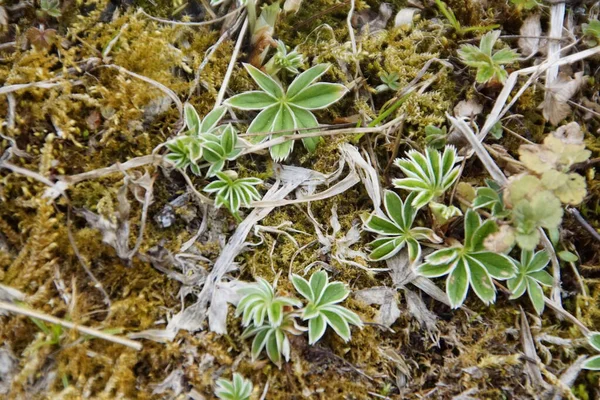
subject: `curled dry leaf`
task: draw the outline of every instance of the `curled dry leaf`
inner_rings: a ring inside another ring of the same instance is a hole
[[[545,99],[539,106],[543,113],[544,118],[554,125],[557,125],[569,115],[571,108],[568,104],[568,102],[582,86],[584,82],[583,72],[577,72],[573,78],[561,72],[556,80],[547,86]]]
[[[483,106],[474,99],[470,99],[468,100],[464,100],[459,102],[455,107],[453,111],[455,116],[460,118],[461,117],[472,119],[479,115],[483,110]]]
[[[375,304],[381,306],[374,319],[376,323],[389,327],[397,320],[401,313],[397,304],[397,293],[395,289],[384,287],[375,287],[363,290],[354,293],[356,298],[370,305]]]
[[[539,51],[541,42],[539,37],[542,35],[542,31],[540,19],[540,14],[533,14],[526,19],[520,29],[520,33],[523,37],[518,40],[518,45],[523,55],[528,56],[533,56]]]

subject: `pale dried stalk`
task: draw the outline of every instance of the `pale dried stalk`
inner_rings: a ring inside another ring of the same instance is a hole
[[[221,87],[218,94],[214,107],[220,106],[224,99],[233,70],[236,63],[239,52],[248,28],[249,21],[248,17],[246,17],[242,26],[233,52]]]
[[[125,338],[100,331],[96,329],[78,325],[71,322],[60,319],[37,311],[31,310],[17,306],[16,305],[0,301],[0,309],[12,312],[13,313],[23,315],[41,320],[64,327],[64,328],[76,330],[84,334],[129,347],[139,351],[142,347],[141,343]]]

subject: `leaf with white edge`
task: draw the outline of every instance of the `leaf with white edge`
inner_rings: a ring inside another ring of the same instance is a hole
[[[327,324],[324,316],[318,314],[318,316],[309,320],[309,344],[312,345],[316,343],[324,334],[327,326]]]
[[[429,263],[425,263],[416,268],[416,272],[420,275],[425,277],[432,278],[440,277],[446,275],[451,272],[451,270],[457,265],[454,263],[436,265]]]
[[[280,109],[280,105],[275,105],[267,108],[261,111],[254,119],[251,123],[247,130],[247,133],[264,133],[264,135],[258,136],[253,137],[252,141],[256,143],[261,141],[268,136],[271,131],[273,127],[273,123],[278,114]]]
[[[250,75],[260,88],[264,90],[268,94],[277,99],[282,99],[284,95],[284,91],[280,84],[268,75],[258,69],[250,64],[244,64],[244,66]]]
[[[584,364],[583,363],[583,368],[587,370],[599,371],[600,369],[600,355],[597,355],[586,360]]]
[[[470,275],[470,282],[477,296],[487,305],[495,302],[496,296],[496,291],[494,285],[491,278],[483,266],[477,263],[469,263]]]
[[[330,64],[319,64],[312,67],[296,77],[293,81],[288,88],[287,95],[290,99],[308,87],[312,84],[318,79],[330,68]]]
[[[293,97],[288,100],[291,105],[309,110],[314,110],[323,109],[340,100],[348,91],[346,87],[340,84],[328,83],[316,83],[303,90]]]
[[[219,106],[214,109],[208,114],[205,117],[202,121],[200,127],[200,132],[209,132],[216,127],[219,122],[222,118],[227,110],[226,106]]]
[[[527,291],[530,299],[537,313],[540,314],[543,312],[545,303],[544,302],[544,295],[541,286],[534,280],[530,278],[526,278],[527,280]]]
[[[226,100],[223,104],[242,110],[261,110],[268,107],[273,105],[278,104],[278,100],[272,96],[265,92],[261,91],[250,91],[244,93],[238,94]]]
[[[200,131],[201,120],[197,112],[193,106],[189,103],[185,103],[184,108],[184,117],[187,128],[194,134],[198,134]]]
[[[595,350],[596,350],[600,352],[600,332],[592,332],[587,336],[588,342]]]
[[[302,277],[296,274],[292,274],[292,278],[291,279],[295,289],[303,296],[310,301],[314,303],[315,299],[311,288],[309,282]]]
[[[317,120],[315,116],[310,111],[290,105],[290,108],[293,114],[296,121],[297,129],[304,129],[299,133],[304,134],[311,133],[317,130],[307,129],[305,128],[315,128],[319,125]],[[311,153],[315,151],[317,146],[321,139],[318,137],[308,137],[302,139],[304,145],[307,150]]]
[[[459,259],[456,266],[448,276],[446,283],[446,291],[452,308],[457,308],[462,305],[466,297],[469,288],[470,272],[466,267],[463,261]]]

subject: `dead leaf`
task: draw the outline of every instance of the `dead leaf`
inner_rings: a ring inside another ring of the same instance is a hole
[[[394,289],[386,287],[375,287],[366,289],[355,292],[354,296],[358,299],[370,305],[375,304],[381,306],[374,319],[376,323],[389,327],[397,320],[401,313],[398,307],[397,291]]]
[[[40,49],[47,49],[51,47],[54,42],[56,35],[56,29],[45,29],[42,27],[38,28],[32,27],[26,31],[26,37],[31,46]]]
[[[499,231],[491,234],[486,237],[484,241],[484,247],[488,250],[495,253],[504,253],[510,249],[514,245],[516,238],[514,230],[511,226],[507,225],[501,225]]]
[[[544,118],[554,125],[557,125],[569,115],[571,108],[568,104],[568,102],[582,86],[584,82],[583,72],[578,72],[572,78],[563,73],[559,74],[558,78],[547,87],[545,98],[538,108],[542,109]]]
[[[292,13],[290,12],[296,13],[298,12],[301,6],[303,0],[286,0],[284,4],[283,9],[285,13]]]
[[[361,34],[370,33],[374,33],[385,29],[388,22],[392,15],[392,8],[390,4],[382,2],[379,8],[379,13],[369,9],[365,9],[357,13],[353,16],[352,23],[355,28],[359,29]]]
[[[534,14],[525,19],[520,30],[520,35],[525,36],[518,40],[518,45],[523,55],[528,56],[533,56],[539,51],[540,43],[540,37],[542,33],[540,18],[540,14]]]
[[[455,116],[460,118],[461,117],[465,118],[472,119],[478,115],[483,111],[483,106],[474,99],[465,100],[461,101],[455,106],[453,111]]]

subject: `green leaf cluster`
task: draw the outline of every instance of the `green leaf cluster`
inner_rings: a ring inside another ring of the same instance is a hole
[[[433,125],[429,125],[425,127],[425,141],[428,146],[438,150],[442,149],[446,145],[448,133],[447,135],[447,129],[445,126],[441,128],[437,127]]]
[[[217,180],[210,183],[203,190],[208,193],[216,193],[216,197],[215,206],[218,208],[224,205],[234,216],[238,216],[238,212],[241,206],[249,206],[253,200],[260,200],[261,196],[255,186],[261,184],[262,180],[253,177],[243,178],[238,178],[234,171],[216,172]]]
[[[185,103],[184,114],[187,131],[183,134],[165,143],[170,152],[166,155],[166,159],[171,162],[179,169],[189,168],[195,174],[200,176],[202,167],[201,162],[206,161],[209,165],[207,176],[212,177],[222,170],[226,161],[233,160],[240,154],[242,149],[238,147],[238,134],[235,128],[230,124],[224,126],[217,126],[226,111],[226,107],[217,107],[202,120],[192,105]]]
[[[376,91],[378,93],[384,92],[389,90],[396,91],[400,88],[399,75],[398,73],[394,72],[389,73],[384,71],[380,74],[380,78],[383,84],[377,86]]]
[[[308,330],[310,344],[316,343],[324,334],[327,326],[331,326],[336,333],[346,341],[351,338],[350,325],[363,326],[360,318],[353,312],[338,304],[349,295],[349,290],[340,282],[329,282],[329,278],[326,272],[320,271],[313,274],[308,281],[298,275],[292,275],[291,280],[296,290],[309,301],[302,309],[303,303],[296,299],[276,295],[274,287],[265,280],[261,278],[256,282],[238,290],[242,297],[237,307],[236,316],[242,316],[242,323],[246,328],[241,338],[253,338],[251,351],[253,359],[258,358],[261,352],[265,349],[269,358],[280,367],[283,360],[289,361],[290,349],[289,334],[299,335]],[[297,324],[298,317],[308,322],[308,328]]]
[[[276,52],[268,62],[264,66],[266,72],[270,75],[274,77],[280,72],[283,71],[295,75],[299,74],[298,68],[301,67],[304,61],[302,55],[296,50],[288,51],[286,46],[283,41],[277,39],[277,47]]]
[[[376,233],[380,236],[376,240],[370,243],[372,249],[370,255],[371,261],[379,261],[391,258],[406,246],[408,250],[409,259],[413,262],[421,258],[421,246],[419,242],[425,240],[434,243],[440,243],[441,240],[431,229],[422,227],[413,227],[414,221],[418,211],[412,204],[413,200],[417,196],[416,192],[411,193],[404,203],[401,199],[395,192],[387,190],[384,195],[384,204],[387,215],[381,215],[373,214],[364,222],[364,230]]]
[[[38,14],[46,15],[51,17],[58,18],[62,16],[62,13],[60,4],[60,0],[40,0],[40,9]]]
[[[456,149],[452,146],[445,146],[443,154],[436,150],[428,147],[424,155],[416,151],[412,150],[407,153],[407,158],[396,159],[395,163],[407,177],[393,180],[394,187],[417,193],[417,195],[412,201],[412,205],[418,209],[437,199],[443,195],[458,178],[460,168],[454,164],[458,161],[456,153]]]
[[[462,45],[458,51],[458,55],[465,64],[472,67],[477,68],[476,81],[480,83],[485,83],[494,80],[504,83],[509,75],[502,65],[515,62],[518,58],[518,54],[514,49],[506,48],[496,51],[493,50],[494,46],[500,35],[500,31],[493,31],[485,34],[481,39],[479,47],[469,44]]]
[[[517,275],[507,281],[508,288],[511,292],[510,300],[520,298],[526,291],[537,313],[540,314],[544,311],[544,294],[541,286],[552,286],[553,277],[543,269],[548,265],[550,258],[546,251],[539,251],[535,253],[529,250],[522,250],[521,253],[520,261],[514,261],[517,268]]]
[[[311,110],[323,109],[341,99],[347,92],[346,87],[340,84],[328,83],[315,83],[329,68],[329,64],[319,64],[307,70],[295,78],[286,90],[275,79],[249,64],[245,64],[245,68],[261,90],[238,94],[226,100],[225,104],[232,107],[243,110],[261,110],[248,127],[247,133],[258,134],[254,140],[258,142],[271,138],[275,138],[285,135],[292,135],[297,129],[302,129],[302,133],[315,132],[309,128],[318,128],[318,122]],[[285,160],[290,154],[293,149],[294,141],[290,140],[280,144],[275,145],[270,148],[271,157],[276,161]],[[311,152],[315,150],[319,141],[318,137],[302,138],[305,148]]]
[[[362,322],[357,314],[338,304],[348,296],[350,292],[342,282],[329,282],[328,274],[322,270],[313,274],[309,281],[296,274],[292,275],[292,282],[295,288],[308,302],[302,312],[302,317],[304,321],[308,320],[309,344],[314,344],[323,336],[328,326],[332,327],[335,332],[345,341],[349,340],[351,336],[350,325],[362,327]]]
[[[253,386],[251,381],[244,378],[238,373],[234,373],[232,380],[222,378],[217,380],[216,383],[215,396],[222,400],[249,400],[251,395]]]
[[[484,241],[487,236],[498,231],[496,223],[492,220],[487,220],[482,223],[480,216],[470,208],[466,213],[464,223],[465,235],[464,244],[435,251],[426,257],[426,262],[417,267],[417,272],[421,275],[432,278],[446,276],[446,292],[452,307],[457,308],[462,305],[471,286],[478,297],[487,305],[496,301],[496,289],[492,279],[503,280],[509,279],[515,276],[515,267],[511,259],[507,256],[486,250],[484,246]]]
[[[597,19],[592,19],[586,24],[582,24],[582,28],[583,34],[592,39],[588,43],[593,46],[597,45],[600,41],[600,21]]]

